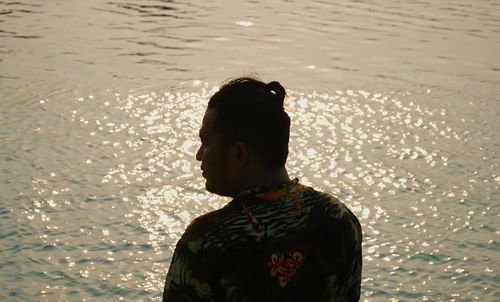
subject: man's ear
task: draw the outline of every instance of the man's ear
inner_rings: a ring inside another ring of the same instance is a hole
[[[231,150],[231,158],[236,168],[240,168],[245,166],[247,163],[249,159],[250,154],[247,145],[241,142],[237,142],[232,145]]]

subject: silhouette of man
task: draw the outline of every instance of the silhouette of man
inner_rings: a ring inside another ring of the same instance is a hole
[[[358,301],[360,294],[361,272],[362,265],[361,244],[362,237],[360,224],[352,212],[336,198],[303,185],[296,179],[290,179],[285,166],[288,150],[290,120],[283,108],[285,89],[277,82],[266,83],[250,78],[238,78],[227,83],[210,98],[199,134],[202,144],[196,155],[196,159],[201,162],[201,168],[207,190],[213,193],[233,198],[225,207],[199,217],[190,224],[177,244],[166,279],[163,300],[169,302],[194,301]]]

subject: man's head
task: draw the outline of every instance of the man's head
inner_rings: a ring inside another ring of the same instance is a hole
[[[290,124],[290,120],[283,108],[283,102],[286,95],[284,88],[277,82],[267,84],[252,78],[238,78],[225,84],[210,99],[200,132],[202,144],[196,156],[202,163],[203,176],[207,179],[206,188],[210,191],[221,195],[232,196],[244,180],[253,172],[271,170],[277,168],[284,167],[288,153],[288,147]]]

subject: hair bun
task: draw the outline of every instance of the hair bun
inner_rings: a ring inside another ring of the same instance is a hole
[[[286,92],[282,85],[278,82],[277,81],[273,81],[269,83],[268,82],[267,87],[271,93],[275,95],[275,99],[278,101],[280,106],[283,106],[285,95],[286,97]]]

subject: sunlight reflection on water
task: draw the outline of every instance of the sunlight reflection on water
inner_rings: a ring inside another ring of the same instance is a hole
[[[1,3],[0,88],[0,188],[3,198],[0,207],[0,301],[110,301],[117,300],[158,301],[174,245],[192,218],[225,205],[227,200],[206,193],[195,155],[198,144],[198,130],[208,97],[218,88],[212,85],[228,77],[258,72],[268,80],[279,80],[288,90],[287,108],[293,119],[289,171],[303,182],[339,196],[360,218],[364,231],[363,300],[498,301],[499,210],[499,65],[497,3],[493,1],[429,1],[403,2],[395,0],[344,2],[309,1],[193,2],[144,1],[139,4],[124,0],[108,2],[92,1],[51,1],[41,4],[19,1]]]

